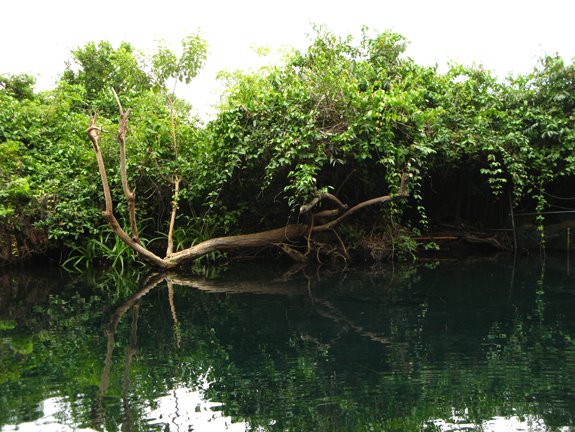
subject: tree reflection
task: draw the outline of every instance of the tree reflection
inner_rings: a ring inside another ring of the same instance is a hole
[[[123,316],[132,308],[132,320],[128,346],[125,352],[124,369],[122,387],[123,417],[122,426],[123,431],[132,431],[134,420],[132,415],[129,401],[130,381],[130,368],[133,358],[137,351],[137,331],[139,315],[139,300],[165,280],[165,276],[161,274],[154,274],[144,280],[140,289],[116,309],[111,318],[105,333],[107,341],[104,365],[100,379],[99,389],[96,400],[96,406],[93,424],[97,429],[102,429],[105,424],[106,415],[102,400],[109,386],[112,363],[113,352],[116,344],[115,337],[118,326]]]
[[[53,295],[32,328],[48,328],[29,335],[34,348],[18,360],[19,376],[17,382],[5,374],[0,393],[11,397],[1,398],[0,425],[27,421],[19,406],[31,406],[57,393],[74,407],[63,413],[71,424],[102,430],[177,430],[184,418],[192,417],[197,406],[249,430],[272,431],[287,430],[310,431],[355,430],[418,431],[483,425],[496,418],[537,419],[552,431],[572,424],[575,411],[575,320],[571,312],[575,302],[573,276],[549,266],[543,274],[538,267],[520,261],[514,272],[507,263],[475,263],[468,267],[442,264],[431,270],[424,267],[366,272],[305,274],[299,271],[254,279],[252,269],[240,270],[213,279],[164,273],[149,276],[140,285],[140,289],[107,314],[106,322],[102,323],[101,301]],[[66,381],[47,387],[34,371],[39,368]],[[104,328],[104,338],[98,335],[97,328]]]

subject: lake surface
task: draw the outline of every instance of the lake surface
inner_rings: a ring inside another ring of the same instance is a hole
[[[463,261],[446,261],[406,266],[364,268],[346,271],[237,265],[217,274],[198,276],[99,273],[70,275],[53,268],[0,272],[0,431],[459,431],[573,431],[575,422],[575,272],[566,258],[548,259],[543,267],[537,258],[493,257]]]

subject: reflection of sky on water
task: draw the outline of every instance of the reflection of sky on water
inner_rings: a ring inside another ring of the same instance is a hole
[[[221,404],[204,400],[202,396],[203,390],[207,389],[208,385],[205,381],[202,390],[192,390],[185,387],[180,387],[173,390],[167,395],[155,399],[155,409],[146,409],[145,418],[149,420],[148,425],[163,425],[165,430],[170,432],[194,430],[205,432],[232,431],[242,432],[248,430],[248,425],[242,421],[233,423],[231,418],[223,415],[220,410]],[[8,425],[1,428],[1,432],[10,432],[14,431],[23,432],[41,431],[46,432],[99,432],[90,428],[78,428],[68,425],[66,420],[71,410],[70,403],[64,398],[53,397],[43,401],[41,409],[43,417],[33,422],[28,422],[15,425]]]
[[[210,432],[223,431],[248,431],[248,425],[243,422],[233,423],[231,417],[223,416],[220,410],[223,404],[208,401],[203,398],[203,392],[210,387],[205,375],[200,380],[200,389],[193,390],[183,386],[173,389],[170,393],[155,400],[155,409],[146,411],[146,417],[152,420],[148,424],[153,425],[168,425],[170,432],[194,430]]]
[[[163,430],[173,432],[196,430],[204,432],[242,432],[250,429],[245,422],[232,422],[231,418],[223,415],[219,410],[222,404],[204,400],[202,396],[203,390],[192,390],[185,387],[180,387],[175,389],[169,394],[156,399],[154,404],[158,407],[146,410],[146,418],[150,419],[149,425],[165,425]],[[468,431],[476,430],[483,432],[545,432],[550,430],[543,419],[533,416],[528,416],[521,418],[517,416],[508,417],[497,417],[483,421],[480,426],[467,421],[465,415],[459,416],[454,414],[449,420],[437,419],[428,420],[427,424],[435,426],[436,430],[443,432]],[[9,425],[2,427],[1,432],[34,432],[38,431],[47,432],[99,432],[89,428],[77,428],[66,424],[65,420],[71,408],[69,403],[63,398],[54,397],[45,400],[42,404],[43,417],[33,422],[22,423],[18,425]],[[575,431],[571,426],[565,426],[557,429],[557,432],[571,432]],[[262,432],[266,429],[256,429]]]
[[[43,401],[41,409],[43,416],[39,419],[33,422],[28,422],[15,425],[8,425],[1,428],[2,432],[14,431],[25,432],[31,431],[54,432],[66,432],[70,431],[79,432],[97,432],[89,428],[78,428],[68,425],[64,419],[69,415],[67,414],[71,409],[70,403],[65,398],[53,397]]]
[[[484,420],[479,426],[473,423],[468,421],[465,415],[461,416],[455,415],[448,420],[438,419],[429,420],[426,424],[431,424],[435,427],[437,431],[445,432],[466,431],[497,432],[547,432],[551,430],[545,423],[544,420],[536,416],[525,416],[521,418],[517,416],[505,417],[497,416],[488,420]],[[558,432],[571,432],[575,430],[568,426],[565,426],[554,430]]]
[[[249,429],[245,422],[232,423],[231,417],[223,416],[219,409],[222,405],[219,403],[215,403],[203,400],[200,391],[193,391],[184,387],[173,390],[170,394],[156,399],[157,408],[149,411],[148,416],[156,420],[149,421],[151,425],[169,425],[170,432],[181,431],[187,431],[189,426],[193,426],[193,430],[214,432],[219,431],[245,431]]]

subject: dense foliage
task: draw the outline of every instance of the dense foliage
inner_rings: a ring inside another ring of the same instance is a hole
[[[15,76],[2,79],[3,87],[0,92],[0,143],[2,147],[0,203],[2,258],[7,260],[45,251],[47,247],[74,249],[87,260],[103,255],[113,257],[127,250],[113,240],[101,218],[101,193],[98,172],[92,149],[86,139],[86,129],[89,124],[89,114],[95,114],[109,133],[105,135],[103,145],[113,187],[119,184],[116,147],[114,133],[118,107],[110,89],[114,89],[133,110],[130,138],[128,144],[130,181],[135,184],[141,199],[141,220],[155,233],[161,228],[153,226],[151,216],[160,221],[171,199],[169,178],[176,173],[186,174],[194,164],[193,154],[199,150],[197,120],[190,117],[190,105],[176,98],[165,89],[170,79],[188,81],[197,74],[205,58],[206,44],[198,37],[189,37],[182,42],[182,53],[179,58],[166,48],[160,47],[154,55],[145,58],[126,43],[115,49],[108,43],[90,44],[73,52],[74,63],[69,64],[55,90],[35,95],[32,91],[33,80],[28,77]],[[186,158],[175,158],[174,136]],[[154,63],[149,69],[145,61]]]
[[[181,247],[217,234],[254,231],[277,226],[298,218],[298,208],[320,191],[330,191],[349,204],[397,191],[401,173],[412,173],[410,201],[366,212],[344,230],[348,241],[355,242],[366,232],[392,238],[431,228],[428,222],[463,222],[501,227],[509,225],[509,196],[517,208],[541,213],[554,203],[552,196],[564,196],[573,185],[575,165],[575,65],[553,55],[542,59],[532,73],[500,81],[484,68],[453,65],[445,75],[405,57],[405,38],[392,32],[372,36],[365,30],[360,41],[338,37],[319,27],[307,51],[290,53],[281,64],[250,73],[223,73],[228,87],[216,118],[204,126],[190,116],[190,105],[176,98],[169,87],[177,81],[190,82],[206,60],[206,43],[196,35],[183,40],[180,56],[163,46],[147,57],[125,42],[116,49],[107,42],[91,43],[75,51],[54,91],[35,94],[31,77],[24,76],[0,76],[0,253],[4,261],[64,246],[77,250],[75,263],[100,255],[117,256],[124,252],[102,224],[99,214],[102,202],[95,162],[85,135],[89,114],[96,113],[106,130],[114,131],[118,110],[111,88],[117,92],[124,106],[132,109],[127,151],[129,180],[136,190],[141,228],[159,247],[166,239],[157,234],[165,229],[173,201],[181,208],[174,241]],[[113,189],[119,184],[114,133],[104,136],[103,147]],[[174,196],[172,183],[175,175],[183,180],[179,196]],[[116,201],[121,212],[123,201],[118,193]]]
[[[366,37],[356,46],[350,38],[343,40],[321,31],[306,53],[294,53],[285,64],[256,74],[231,76],[227,102],[218,119],[209,126],[217,129],[216,145],[224,146],[238,177],[246,170],[256,173],[256,183],[251,192],[246,192],[246,183],[241,183],[242,191],[233,190],[232,195],[240,193],[256,196],[260,187],[271,201],[283,192],[291,204],[300,204],[321,188],[333,190],[348,201],[355,202],[398,188],[399,173],[408,171],[415,175],[411,187],[420,227],[425,228],[426,208],[432,206],[428,185],[445,180],[452,186],[436,199],[449,203],[452,195],[470,195],[469,190],[457,191],[457,183],[473,180],[473,186],[487,201],[511,191],[517,205],[543,212],[546,205],[545,189],[565,177],[574,178],[574,64],[566,65],[557,57],[544,58],[532,74],[500,82],[487,70],[455,65],[443,76],[433,68],[421,67],[402,55],[406,42],[399,35],[386,33],[373,38]],[[479,212],[479,219],[487,219],[486,212]],[[467,214],[462,218],[469,220],[473,215]]]

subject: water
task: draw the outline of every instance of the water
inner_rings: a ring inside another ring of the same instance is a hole
[[[7,272],[0,277],[0,431],[396,431],[575,431],[575,279],[565,259],[549,259],[543,269],[536,259],[497,258],[436,263],[414,266],[343,271],[261,268],[256,265],[236,267],[208,278],[167,275],[65,275],[57,271]]]

